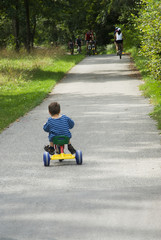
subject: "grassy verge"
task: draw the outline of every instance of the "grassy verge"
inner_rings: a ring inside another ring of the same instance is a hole
[[[147,59],[142,56],[139,56],[138,51],[136,48],[133,48],[129,50],[135,62],[136,66],[139,70],[141,74],[144,81],[144,84],[141,85],[139,89],[143,91],[144,96],[150,98],[151,103],[154,105],[154,111],[149,114],[157,121],[158,129],[161,129],[161,82],[158,81],[151,77],[149,69],[147,67]]]
[[[42,102],[42,101],[52,89],[59,80],[76,64],[84,58],[84,54],[76,55],[73,56],[65,54],[63,49],[40,49],[35,51],[29,55],[22,53],[17,54],[13,52],[2,51],[0,59],[0,132],[10,124],[36,106]]]

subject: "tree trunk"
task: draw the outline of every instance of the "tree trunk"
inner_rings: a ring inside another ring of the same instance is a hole
[[[34,21],[33,28],[31,35],[31,45],[33,49],[34,41],[35,34],[36,26],[36,17],[34,17]]]
[[[30,22],[29,7],[29,0],[24,0],[25,7],[26,13],[26,47],[28,52],[30,52]]]
[[[16,12],[15,11],[15,16],[13,20],[14,33],[15,41],[15,50],[18,51],[19,51],[20,46],[19,37],[19,11],[18,13],[19,5],[19,1],[17,0],[15,4]]]

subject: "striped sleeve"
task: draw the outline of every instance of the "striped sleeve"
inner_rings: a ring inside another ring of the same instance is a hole
[[[44,124],[43,128],[45,132],[49,132],[49,122],[48,121]]]
[[[69,125],[69,129],[72,129],[73,128],[75,124],[73,120],[71,118],[67,117],[68,125]]]

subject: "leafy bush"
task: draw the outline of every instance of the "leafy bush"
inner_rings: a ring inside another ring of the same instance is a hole
[[[136,26],[137,24],[137,29],[139,29],[140,33],[141,44],[140,49],[140,53],[145,56],[148,60],[148,67],[153,77],[158,80],[161,80],[161,8],[160,1],[154,0],[142,0],[142,6],[139,13],[139,16],[135,18]]]

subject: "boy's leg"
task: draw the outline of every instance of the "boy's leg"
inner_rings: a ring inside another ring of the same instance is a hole
[[[49,152],[50,155],[54,155],[55,151],[53,142],[50,142],[50,146],[48,145],[44,147],[44,150],[48,152]]]
[[[52,155],[54,155],[55,151],[54,147],[54,143],[52,142],[50,142],[49,153]]]
[[[54,143],[52,142],[50,142],[50,146],[53,147],[54,147]]]
[[[76,151],[72,145],[70,141],[69,140],[68,146],[68,150],[72,153],[70,154],[75,154],[76,152]]]

